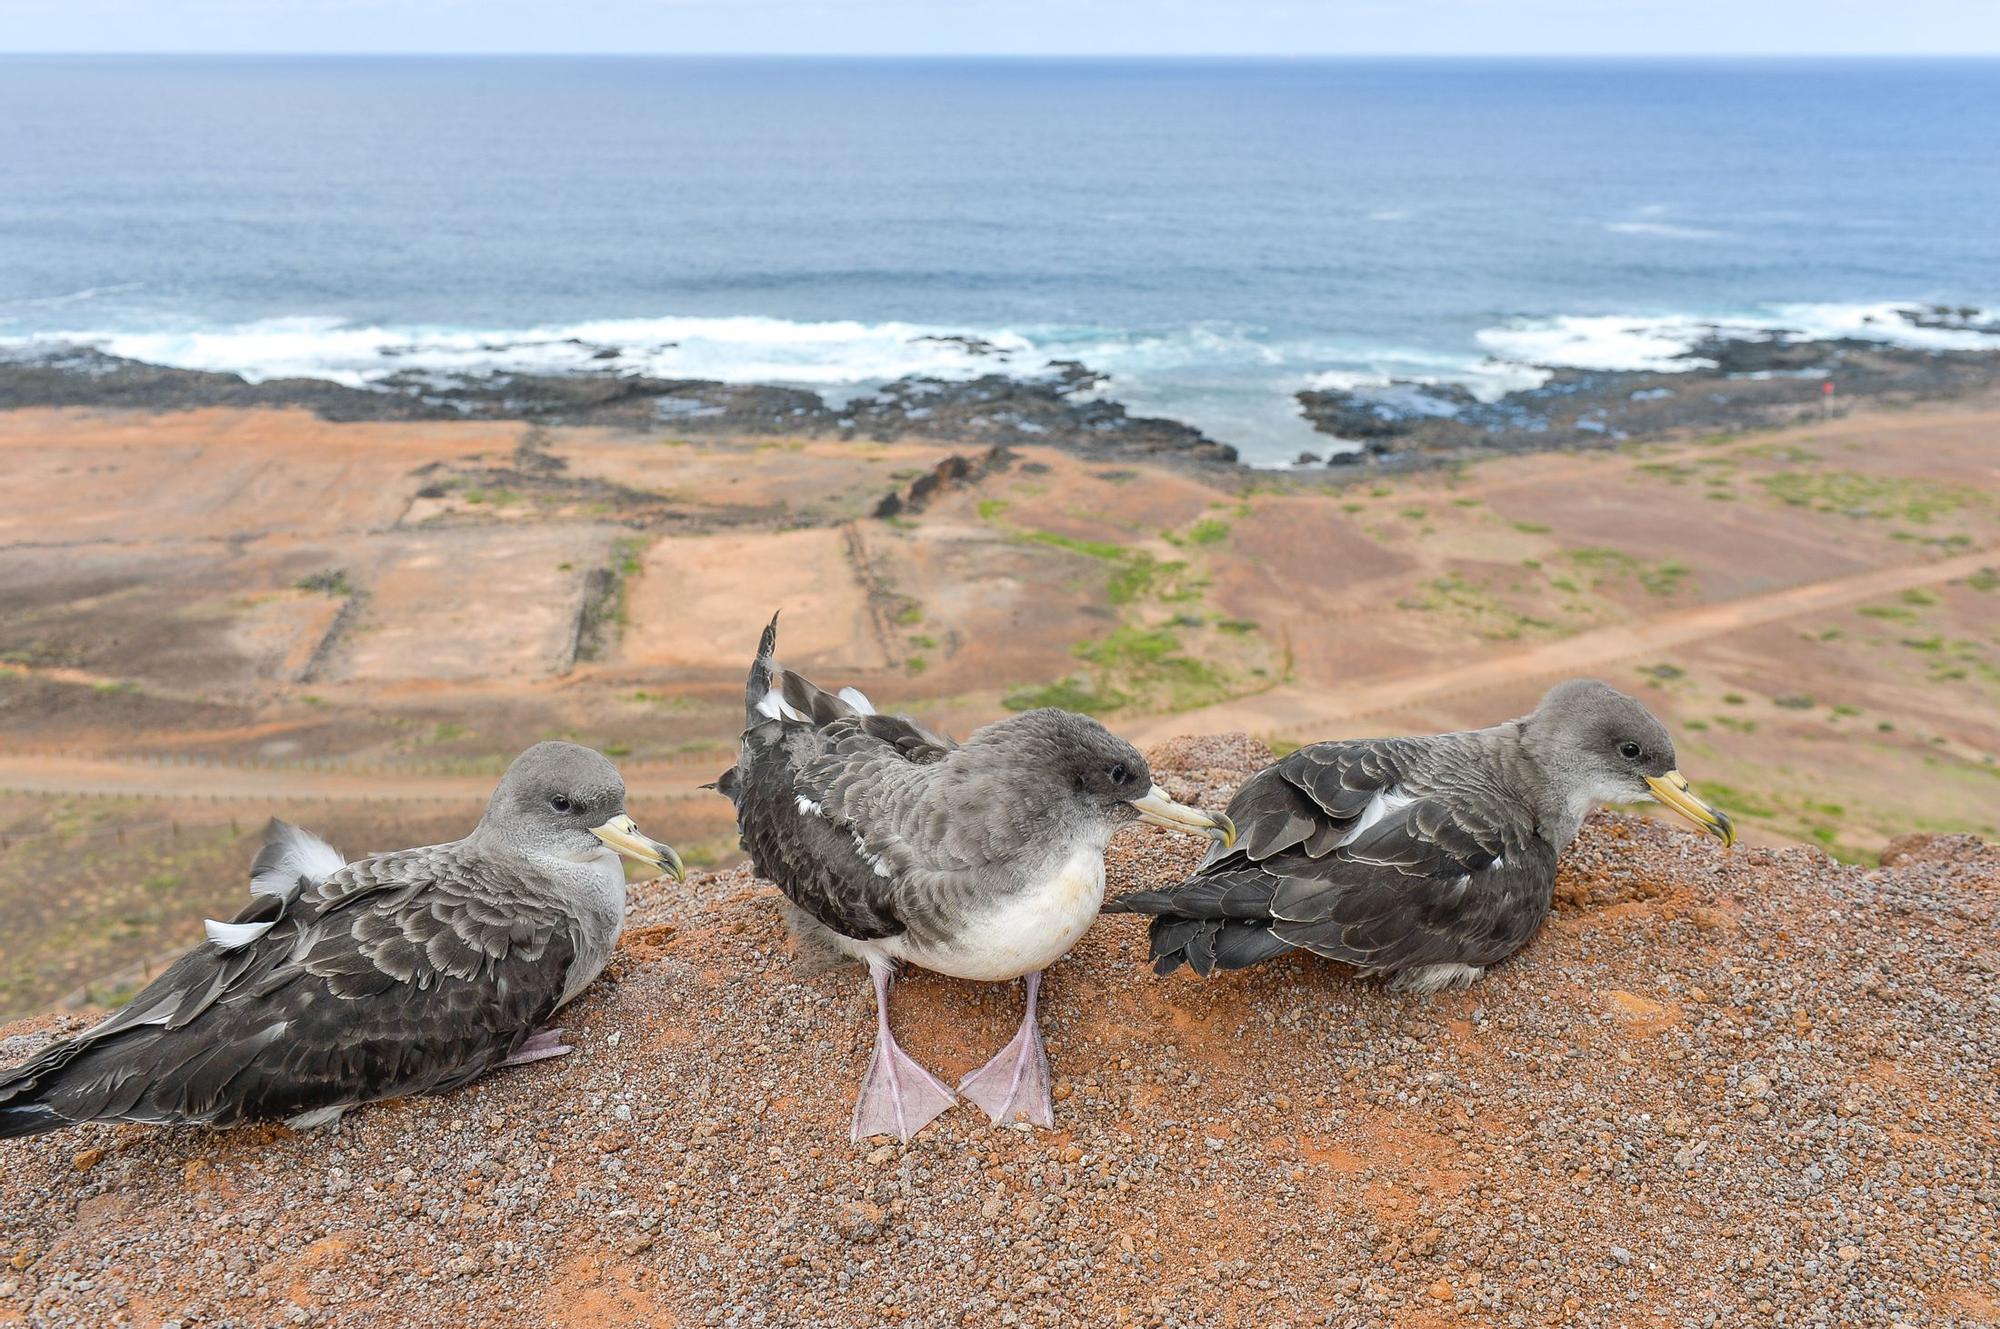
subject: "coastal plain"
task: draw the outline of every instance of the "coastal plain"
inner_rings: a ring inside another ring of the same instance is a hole
[[[255,831],[274,812],[320,830],[350,854],[462,834],[511,753],[544,736],[598,745],[625,768],[641,823],[709,865],[736,861],[727,801],[702,788],[730,761],[748,656],[765,619],[783,609],[787,663],[959,733],[1027,705],[1086,709],[1138,741],[1242,729],[1272,743],[1465,727],[1522,713],[1560,677],[1592,674],[1640,696],[1679,735],[1681,767],[1759,843],[1806,843],[1860,863],[1905,832],[2000,834],[2000,399],[1980,396],[1932,405],[1868,409],[1758,430],[1474,460],[1403,472],[1358,467],[1268,470],[1109,450],[813,435],[682,433],[667,423],[568,427],[499,419],[331,421],[299,409],[16,409],[0,416],[0,915],[11,935],[0,1015],[117,999],[239,898]]]

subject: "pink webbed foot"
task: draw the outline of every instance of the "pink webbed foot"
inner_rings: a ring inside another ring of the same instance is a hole
[[[502,1067],[518,1066],[565,1055],[573,1050],[570,1046],[559,1042],[563,1030],[559,1028],[544,1028],[535,1031],[525,1040],[501,1063]]]
[[[851,1139],[857,1143],[873,1135],[892,1135],[905,1144],[957,1100],[949,1089],[899,1048],[890,1030],[887,1014],[889,975],[885,968],[873,971],[878,1007],[878,1029],[874,1051],[860,1087],[851,1127]]]
[[[996,1126],[1019,1119],[1044,1128],[1054,1126],[1049,1066],[1038,1024],[1037,1007],[1040,972],[1027,975],[1027,1009],[1022,1024],[1011,1041],[986,1065],[964,1077],[958,1091],[968,1100],[986,1111]]]

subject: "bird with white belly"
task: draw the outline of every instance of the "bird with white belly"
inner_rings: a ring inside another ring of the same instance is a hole
[[[1100,912],[1105,886],[1104,852],[1117,829],[1138,820],[1234,843],[1228,818],[1176,803],[1153,783],[1143,756],[1092,719],[1050,708],[1028,712],[982,727],[961,744],[931,733],[906,717],[881,715],[853,688],[830,694],[775,663],[776,618],[764,632],[746,689],[747,720],[738,762],[717,784],[736,806],[741,839],[757,871],[785,892],[794,929],[801,937],[868,965],[877,998],[877,1041],[852,1120],[853,1139],[888,1133],[906,1141],[956,1100],[953,1092],[899,1049],[888,1024],[889,983],[905,962],[960,979],[995,982],[1026,976],[1027,1008],[1017,1035],[991,1062],[964,1078],[957,1091],[1001,1123],[1018,1117],[1043,1126],[1054,1124],[1047,1063],[1036,1016],[1040,973],[1074,945]]]
[[[0,1138],[37,1134],[88,1121],[229,1125],[279,1119],[299,1127],[331,1124],[359,1104],[453,1089],[495,1069],[568,1053],[546,1021],[596,977],[609,960],[625,916],[625,857],[684,877],[676,851],[641,834],[624,810],[625,787],[614,765],[597,752],[561,741],[531,746],[509,766],[477,827],[465,839],[347,861],[319,839],[283,822],[272,822],[252,870],[252,902],[231,921],[208,921],[206,937],[108,1019],[0,1076]]]

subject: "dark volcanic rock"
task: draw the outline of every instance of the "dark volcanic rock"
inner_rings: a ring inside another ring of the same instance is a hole
[[[90,348],[66,347],[0,361],[0,409],[58,406],[159,411],[219,406],[301,407],[333,420],[518,419],[540,424],[598,424],[684,433],[857,435],[883,440],[912,437],[978,444],[1044,444],[1095,456],[1144,455],[1219,464],[1235,463],[1237,451],[1176,420],[1131,415],[1122,404],[1093,395],[1104,377],[1075,362],[1053,362],[1041,373],[1019,377],[996,373],[965,381],[920,377],[899,379],[836,410],[814,391],[788,387],[667,379],[607,370],[569,374],[482,373],[456,375],[405,369],[358,389],[311,378],[249,382],[239,375],[169,368],[110,356]]]
[[[1303,414],[1319,431],[1360,444],[1363,451],[1330,455],[1330,466],[1371,460],[1415,466],[1461,454],[1591,447],[1685,430],[1717,430],[1785,424],[1864,398],[1909,401],[1955,397],[1989,389],[2000,372],[2000,350],[1935,351],[1852,338],[1804,340],[1776,331],[1755,339],[1712,335],[1685,352],[1688,369],[1678,372],[1556,369],[1537,387],[1513,391],[1492,402],[1479,401],[1462,387],[1404,381],[1353,390],[1308,390],[1296,394]],[[1823,385],[1835,386],[1830,401]]]
[[[157,411],[216,407],[299,406],[334,421],[450,418],[460,412],[397,395],[309,379],[277,379],[253,384],[236,374],[168,368],[113,356],[85,347],[63,347],[29,358],[0,359],[0,410],[34,407],[84,407]]]
[[[975,483],[992,473],[1008,469],[1017,458],[1006,446],[997,445],[975,457],[953,454],[914,479],[905,491],[888,493],[879,502],[872,515],[883,518],[922,511],[938,495],[963,485]]]
[[[1956,331],[1969,331],[1990,335],[2000,335],[2000,320],[1987,315],[1986,311],[1974,306],[1951,306],[1933,305],[1919,309],[1902,309],[1897,311],[1898,316],[1911,325],[1923,328]]]
[[[971,356],[995,356],[1008,359],[1008,353],[989,340],[975,336],[960,334],[924,334],[910,339],[919,344],[926,342],[953,345]]]
[[[880,441],[909,436],[971,441],[1053,445],[1090,455],[1142,454],[1218,463],[1235,463],[1237,451],[1180,422],[1162,418],[1131,416],[1122,404],[1087,394],[1103,383],[1106,377],[1074,361],[1055,361],[1041,375],[1018,377],[991,373],[968,381],[907,377],[850,402],[843,420],[854,430]]]

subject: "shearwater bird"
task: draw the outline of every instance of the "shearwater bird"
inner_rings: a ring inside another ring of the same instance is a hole
[[[300,1127],[328,1124],[361,1103],[455,1088],[495,1068],[567,1053],[545,1021],[602,971],[623,923],[626,883],[620,856],[685,875],[675,850],[642,835],[624,810],[625,786],[611,761],[575,743],[543,742],[528,749],[509,766],[477,827],[461,841],[346,861],[320,839],[274,820],[252,868],[252,902],[231,923],[209,921],[205,940],[102,1023],[0,1076],[0,1137],[29,1135],[92,1120],[215,1125],[276,1118]]]
[[[1213,849],[1194,875],[1176,887],[1125,894],[1107,909],[1150,914],[1151,957],[1162,975],[1185,963],[1200,975],[1244,967],[1297,948],[1352,965],[1401,989],[1428,991],[1464,987],[1529,942],[1549,913],[1557,862],[1592,807],[1603,802],[1655,799],[1730,845],[1735,835],[1728,817],[1695,796],[1677,768],[1673,742],[1664,727],[1636,700],[1598,681],[1573,679],[1550,690],[1531,714],[1484,729],[1425,737],[1320,742],[1298,749],[1249,779],[1227,809],[1242,831],[1239,844]]]
[[[1054,1124],[1047,1061],[1036,1017],[1040,972],[1074,946],[1102,908],[1106,849],[1116,829],[1137,820],[1234,841],[1228,818],[1180,805],[1153,784],[1144,757],[1092,719],[1053,709],[1032,710],[980,728],[961,744],[931,733],[907,717],[880,714],[851,687],[832,695],[775,662],[776,617],[762,635],[746,688],[746,726],[737,763],[717,783],[735,804],[742,841],[757,872],[782,889],[798,936],[868,965],[877,1001],[876,1045],[852,1115],[852,1139],[887,1133],[906,1141],[954,1101],[954,1093],[897,1047],[888,1019],[890,982],[902,962],[961,979],[998,982],[1026,976],[1026,1010],[1018,1033],[989,1064],[965,1077],[958,1090],[1000,1123],[1021,1116],[1038,1125]]]

